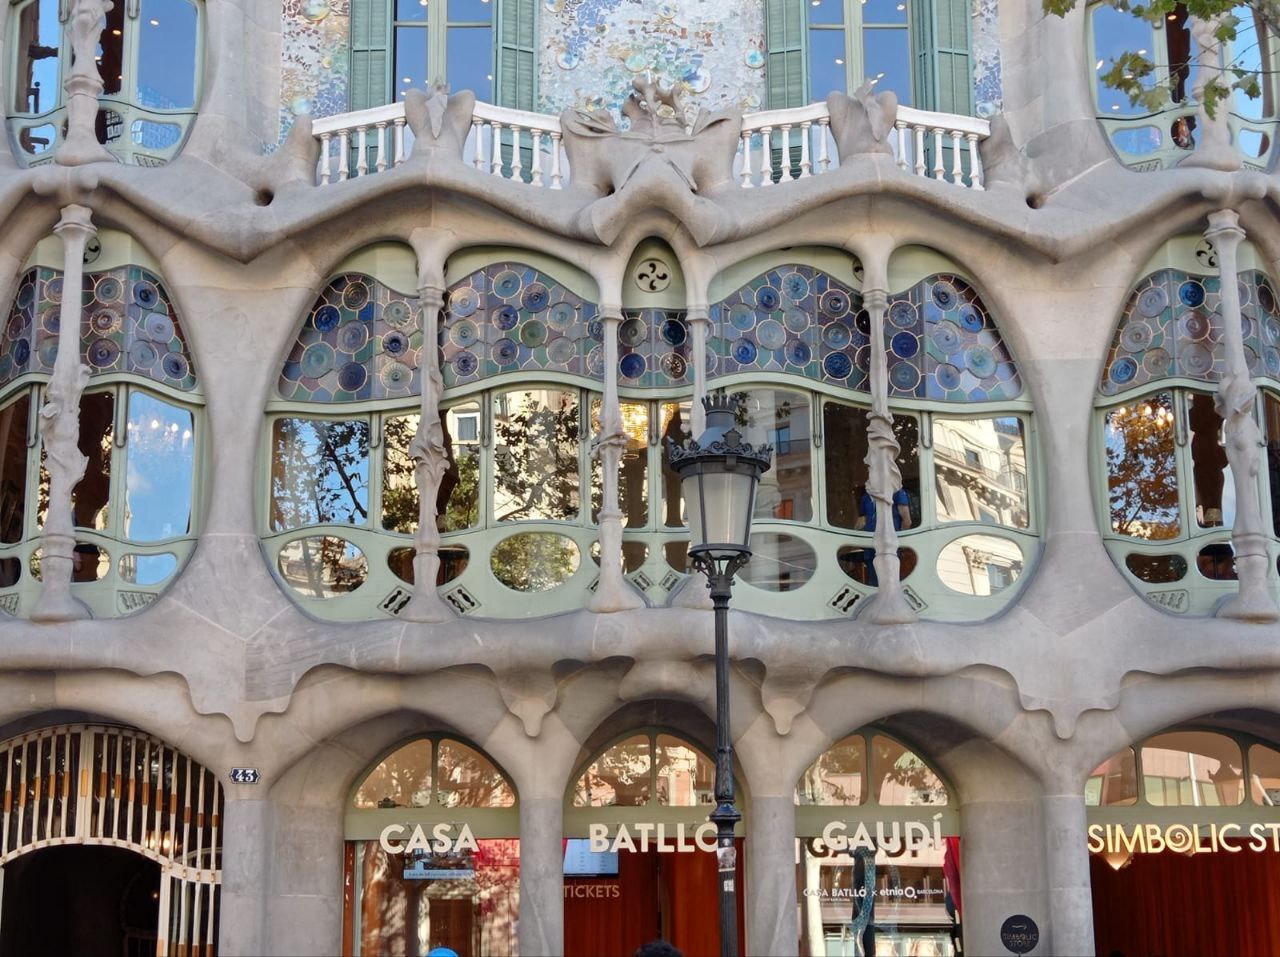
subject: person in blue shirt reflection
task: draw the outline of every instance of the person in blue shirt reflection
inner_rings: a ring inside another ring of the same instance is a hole
[[[859,508],[860,514],[855,525],[855,529],[874,533],[877,526],[877,514],[876,503],[864,485],[861,491]],[[898,532],[912,527],[912,521],[909,496],[905,488],[901,487],[892,496],[894,527]],[[878,587],[878,577],[874,566],[875,548],[868,548],[863,550],[863,557],[866,567],[866,584],[872,587]]]

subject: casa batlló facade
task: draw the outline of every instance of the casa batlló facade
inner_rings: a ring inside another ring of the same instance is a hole
[[[688,561],[688,514],[668,449],[703,432],[705,396],[731,396],[744,441],[773,445],[729,619],[743,954],[1250,953],[1280,950],[1280,322],[1273,40],[1245,8],[1231,49],[1180,6],[1158,25],[1098,4],[1051,17],[1027,0],[715,0],[653,4],[573,0],[2,0],[6,145],[0,155],[0,729],[0,955],[117,947],[130,954],[625,954],[661,935],[691,955],[718,952],[712,785],[715,706],[710,601]],[[1169,80],[1169,102],[1149,113],[1099,80],[1119,54],[1140,49]],[[1203,86],[1233,61],[1262,70],[1263,95],[1203,110]]]

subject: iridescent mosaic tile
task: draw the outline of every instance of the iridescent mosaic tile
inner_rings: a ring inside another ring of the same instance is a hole
[[[1167,378],[1185,378],[1211,382],[1220,381],[1226,367],[1220,300],[1220,283],[1217,276],[1193,274],[1168,267],[1144,277],[1130,293],[1105,363],[1099,390],[1105,395],[1112,395]],[[1238,274],[1246,358],[1251,375],[1280,379],[1280,322],[1274,288],[1264,273],[1254,270]]]
[[[627,310],[619,327],[619,384],[620,388],[639,387],[659,388],[686,385],[692,382],[691,356],[692,348],[692,333],[684,312],[655,309]]]
[[[173,303],[160,278],[145,268],[131,265],[85,275],[82,289],[81,358],[94,376],[123,373],[141,376],[182,391],[195,391],[197,384],[195,369]],[[63,286],[62,271],[38,266],[23,275],[7,323],[0,360],[0,387],[26,374],[51,374],[57,354]]]
[[[311,310],[285,362],[277,387],[281,398],[294,401],[337,402],[401,398],[421,394],[420,364],[423,334],[418,299],[396,291],[366,275],[350,273],[332,279]]]

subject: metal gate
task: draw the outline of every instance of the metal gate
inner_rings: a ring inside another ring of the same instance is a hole
[[[130,849],[160,864],[161,874],[156,957],[214,957],[216,950],[218,901],[221,878],[221,822],[223,795],[215,775],[172,747],[140,731],[99,725],[69,725],[38,730],[0,742],[0,774],[4,782],[3,816],[0,820],[0,866],[40,848],[63,845],[98,845]]]

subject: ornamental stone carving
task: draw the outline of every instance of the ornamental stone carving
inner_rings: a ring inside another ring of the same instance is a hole
[[[439,150],[461,159],[470,129],[476,100],[473,92],[465,91],[451,95],[449,85],[437,81],[428,90],[412,89],[405,95],[405,112],[406,122],[415,137],[411,160],[417,160]]]
[[[104,88],[95,60],[99,38],[105,26],[106,16],[115,6],[108,0],[74,0],[68,15],[68,32],[73,54],[73,61],[64,84],[67,97],[67,128],[65,136],[55,155],[56,162],[67,167],[96,162],[115,162],[115,158],[97,141],[96,124],[99,97]]]
[[[898,101],[896,94],[890,91],[873,94],[873,85],[869,80],[851,96],[838,92],[829,93],[826,101],[831,120],[831,130],[841,157],[863,154],[893,155],[890,138],[897,117]]]

